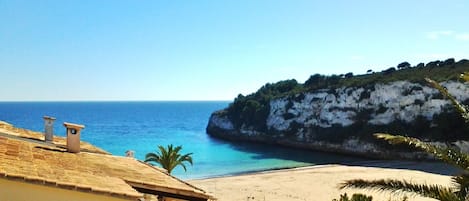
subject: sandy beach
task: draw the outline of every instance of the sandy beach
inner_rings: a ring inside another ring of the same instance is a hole
[[[287,200],[296,201],[330,201],[345,192],[350,195],[354,193],[365,193],[373,196],[373,201],[400,201],[402,197],[389,194],[386,192],[380,192],[354,189],[338,190],[338,185],[345,180],[362,178],[363,179],[377,179],[384,178],[403,179],[417,183],[451,185],[450,175],[458,170],[440,163],[428,163],[412,162],[392,161],[390,162],[378,162],[356,165],[325,165],[281,170],[269,171],[233,176],[195,180],[189,182],[204,189],[213,195],[221,201],[283,201]],[[425,201],[434,199],[423,198],[418,196],[409,195],[409,200],[414,201]]]

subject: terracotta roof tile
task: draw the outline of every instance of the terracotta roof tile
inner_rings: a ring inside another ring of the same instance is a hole
[[[132,158],[109,155],[107,152],[101,152],[100,149],[88,144],[88,148],[94,152],[67,153],[65,148],[58,147],[51,144],[41,143],[36,140],[28,140],[30,137],[36,134],[23,129],[17,129],[13,127],[5,129],[6,126],[0,122],[0,132],[5,134],[0,136],[0,178],[4,178],[40,184],[62,188],[121,197],[132,199],[142,197],[142,194],[136,191],[132,186],[156,191],[203,198],[209,198],[211,197],[202,190],[167,174],[165,170],[147,164]],[[28,139],[23,139],[24,136],[29,136]]]
[[[6,123],[7,122],[0,121],[0,133],[6,134],[26,139],[35,140],[39,142],[43,142],[45,137],[43,133],[15,127],[10,124]],[[81,149],[81,151],[89,152],[107,154],[111,154],[101,149],[86,142],[82,141],[80,145]],[[66,138],[64,137],[54,135],[53,140],[53,144],[60,147],[65,148],[66,146]]]

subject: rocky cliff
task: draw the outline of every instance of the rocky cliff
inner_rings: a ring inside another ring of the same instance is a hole
[[[369,84],[359,87],[344,87],[306,91],[268,100],[265,115],[261,118],[262,126],[245,121],[239,121],[229,108],[215,112],[211,115],[207,128],[207,133],[213,136],[231,140],[244,140],[277,144],[300,148],[360,155],[377,158],[412,158],[427,157],[420,153],[412,152],[402,147],[393,147],[373,138],[372,134],[378,132],[386,132],[411,136],[436,143],[442,143],[451,142],[461,148],[467,149],[465,140],[469,139],[469,130],[462,119],[449,102],[435,89],[422,82],[414,82],[403,80],[386,83]],[[469,102],[469,85],[456,81],[445,81],[440,83],[454,96],[462,102]],[[249,113],[254,117],[257,113]]]

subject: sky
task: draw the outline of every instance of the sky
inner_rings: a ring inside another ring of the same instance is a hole
[[[450,58],[469,59],[469,0],[395,0],[391,1],[359,0],[332,0],[328,1],[310,0],[190,0],[138,0],[71,0],[41,1],[0,0],[0,101],[124,101],[183,100],[232,100],[239,94],[247,95],[254,92],[266,83],[273,83],[281,80],[292,79],[303,82],[316,73],[328,75],[345,73],[364,74],[369,69],[380,71],[406,61],[413,65]]]

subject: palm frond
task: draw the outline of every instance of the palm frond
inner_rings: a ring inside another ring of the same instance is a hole
[[[173,149],[171,147],[173,146],[171,145],[168,146],[168,151],[167,152],[166,148],[160,145],[159,144],[158,148],[160,152],[159,152],[161,156],[164,156],[168,154],[166,153],[170,150],[169,149]]]
[[[443,161],[457,166],[463,169],[469,169],[469,156],[466,154],[458,150],[450,148],[443,148],[424,142],[423,142],[416,138],[388,134],[382,133],[377,133],[373,135],[378,139],[382,139],[391,144],[404,144],[413,147],[417,148],[433,155],[437,158]]]
[[[438,90],[442,94],[451,101],[452,105],[457,109],[461,116],[465,119],[466,123],[469,123],[469,115],[468,108],[460,103],[457,99],[448,92],[446,88],[442,86],[437,82],[431,79],[427,78],[425,78],[425,79],[430,85]]]
[[[154,153],[150,153],[146,154],[145,161],[146,162],[154,162],[160,164],[163,168],[167,170],[170,175],[172,171],[172,170],[179,165],[181,165],[186,172],[186,166],[183,162],[187,162],[192,165],[193,164],[191,155],[193,154],[191,153],[183,155],[182,156],[179,152],[182,148],[181,146],[177,146],[175,147],[171,144],[166,147],[159,145],[158,148],[158,152]]]
[[[452,192],[450,188],[443,187],[438,185],[415,184],[405,181],[394,180],[388,179],[374,180],[370,181],[359,179],[354,180],[350,180],[345,182],[341,184],[340,189],[348,188],[352,188],[369,189],[380,191],[390,191],[395,194],[406,192],[413,193],[426,197],[434,198],[440,200],[444,197],[452,197],[456,200],[458,200],[457,196]]]
[[[453,190],[449,188],[438,185],[413,184],[406,181],[392,180],[380,180],[368,181],[359,179],[347,181],[341,185],[341,188],[347,188],[351,187],[358,188],[366,188],[381,191],[390,190],[392,193],[407,192],[418,194],[423,196],[437,199],[441,201],[469,201],[469,155],[458,150],[449,147],[441,147],[433,145],[429,143],[423,142],[415,138],[376,132],[375,137],[379,139],[383,139],[391,144],[402,144],[422,150],[447,163],[455,165],[465,170],[461,175],[451,177],[455,185]],[[465,120],[467,125],[469,123],[469,108],[461,103],[449,93],[447,89],[431,79],[425,78],[428,83],[451,101],[452,104]],[[469,73],[466,72],[459,77],[465,81],[469,81]]]
[[[183,163],[178,164],[185,170],[183,171],[187,171],[186,167],[187,166]]]
[[[173,153],[179,153],[179,152],[182,148],[182,146],[176,146],[173,151],[175,152]]]
[[[153,153],[150,153],[146,154],[144,162],[157,162],[159,160],[159,156],[157,154]]]
[[[442,192],[439,192],[440,196],[438,200],[443,201],[466,201],[468,200],[462,197],[460,197],[454,193],[446,191]]]
[[[457,176],[453,176],[452,179],[453,183],[457,186],[455,186],[458,190],[459,191],[455,192],[460,197],[468,197],[469,189],[469,173],[466,172],[462,174]]]
[[[194,153],[189,153],[187,154],[186,154],[180,157],[181,161],[181,162],[186,161],[192,165],[193,165],[193,161],[191,155]]]

